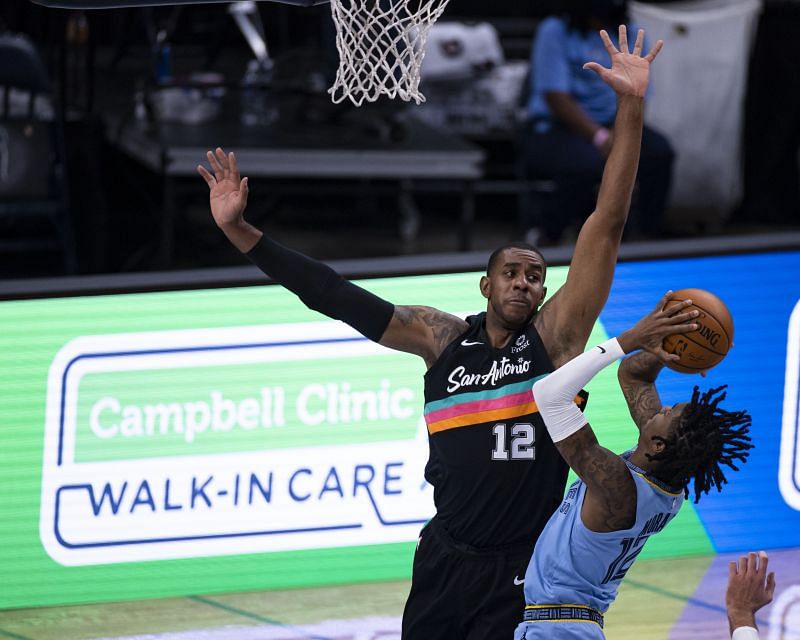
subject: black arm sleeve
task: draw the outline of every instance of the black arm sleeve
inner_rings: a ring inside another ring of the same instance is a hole
[[[245,255],[268,276],[294,293],[311,309],[346,323],[371,340],[379,342],[394,313],[394,305],[346,280],[328,266],[281,245],[263,235],[256,245]]]

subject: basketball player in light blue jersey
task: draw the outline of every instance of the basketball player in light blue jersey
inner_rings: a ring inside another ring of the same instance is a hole
[[[580,478],[568,490],[561,505],[550,518],[536,544],[524,581],[526,604],[523,620],[515,632],[515,640],[603,638],[603,615],[616,596],[619,584],[651,535],[661,532],[678,512],[693,481],[695,502],[706,492],[727,482],[720,465],[734,469],[748,457],[750,416],[744,411],[728,412],[717,406],[725,397],[724,386],[701,394],[696,386],[689,402],[662,407],[654,382],[665,362],[678,358],[661,349],[664,336],[696,330],[696,311],[685,311],[691,300],[665,311],[666,295],[654,311],[624,333],[577,357],[533,385],[533,395],[544,422],[561,455]],[[638,349],[643,351],[622,361],[618,377],[634,420],[640,431],[636,447],[620,456],[599,445],[592,429],[574,403],[575,396],[594,375],[620,357]]]

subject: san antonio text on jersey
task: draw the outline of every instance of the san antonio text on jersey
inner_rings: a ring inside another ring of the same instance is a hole
[[[484,328],[485,312],[466,318],[470,328],[447,347],[425,377],[425,417],[429,435],[430,455],[425,474],[433,487],[438,520],[455,540],[475,547],[488,548],[534,542],[550,516],[560,503],[569,469],[551,441],[533,400],[532,383],[554,369],[538,333],[532,324],[520,329],[501,350],[492,347]],[[586,394],[575,399],[582,408],[585,404]]]

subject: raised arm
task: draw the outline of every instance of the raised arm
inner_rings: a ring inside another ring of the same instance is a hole
[[[344,279],[330,267],[275,242],[243,219],[249,191],[247,178],[241,178],[234,154],[218,149],[214,152],[209,151],[207,155],[213,174],[201,165],[196,168],[209,186],[211,211],[216,223],[230,241],[267,275],[297,295],[309,308],[346,323],[370,339],[388,347],[421,356],[430,367],[450,341],[466,330],[467,323],[458,317],[427,307],[396,306]]]
[[[665,364],[651,353],[642,351],[625,358],[618,369],[618,380],[634,423],[640,429],[656,414],[662,409],[662,404],[654,382]]]
[[[595,210],[584,223],[579,235],[565,284],[542,308],[536,319],[536,323],[555,365],[562,364],[583,350],[596,320],[609,294],[623,230],[627,219],[639,159],[643,124],[644,96],[649,80],[649,68],[663,44],[660,40],[646,56],[642,56],[643,32],[639,31],[633,50],[629,54],[626,28],[623,24],[619,28],[620,50],[616,49],[605,31],[600,33],[611,58],[611,68],[607,69],[596,63],[586,63],[585,68],[597,72],[617,93],[617,108],[612,147],[605,166]]]
[[[572,400],[581,388],[589,382],[597,373],[620,357],[637,349],[645,349],[665,362],[676,359],[675,354],[667,354],[660,345],[666,335],[695,330],[697,325],[689,322],[698,315],[696,311],[685,312],[686,303],[665,311],[666,294],[651,314],[643,318],[631,329],[571,360],[545,378],[538,380],[533,387],[533,396],[549,434],[564,459],[586,485],[587,491],[581,513],[584,524],[593,531],[604,532],[620,530],[632,526],[636,511],[635,486],[625,463],[621,458],[599,444],[592,429]]]
[[[655,383],[667,360],[662,353],[663,349],[657,339],[651,339],[648,350],[639,352],[624,359],[618,370],[618,380],[629,409],[632,418],[638,429],[642,428],[649,420],[663,408]],[[685,300],[671,308],[671,313],[679,314],[693,302],[689,300]],[[668,292],[659,303],[651,316],[666,315],[662,310],[667,300]],[[697,311],[682,315],[688,320],[698,317]]]

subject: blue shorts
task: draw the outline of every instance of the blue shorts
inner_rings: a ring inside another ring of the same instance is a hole
[[[542,621],[526,622],[519,623],[514,634],[514,640],[605,640],[605,636],[601,627],[593,622],[572,622]]]

